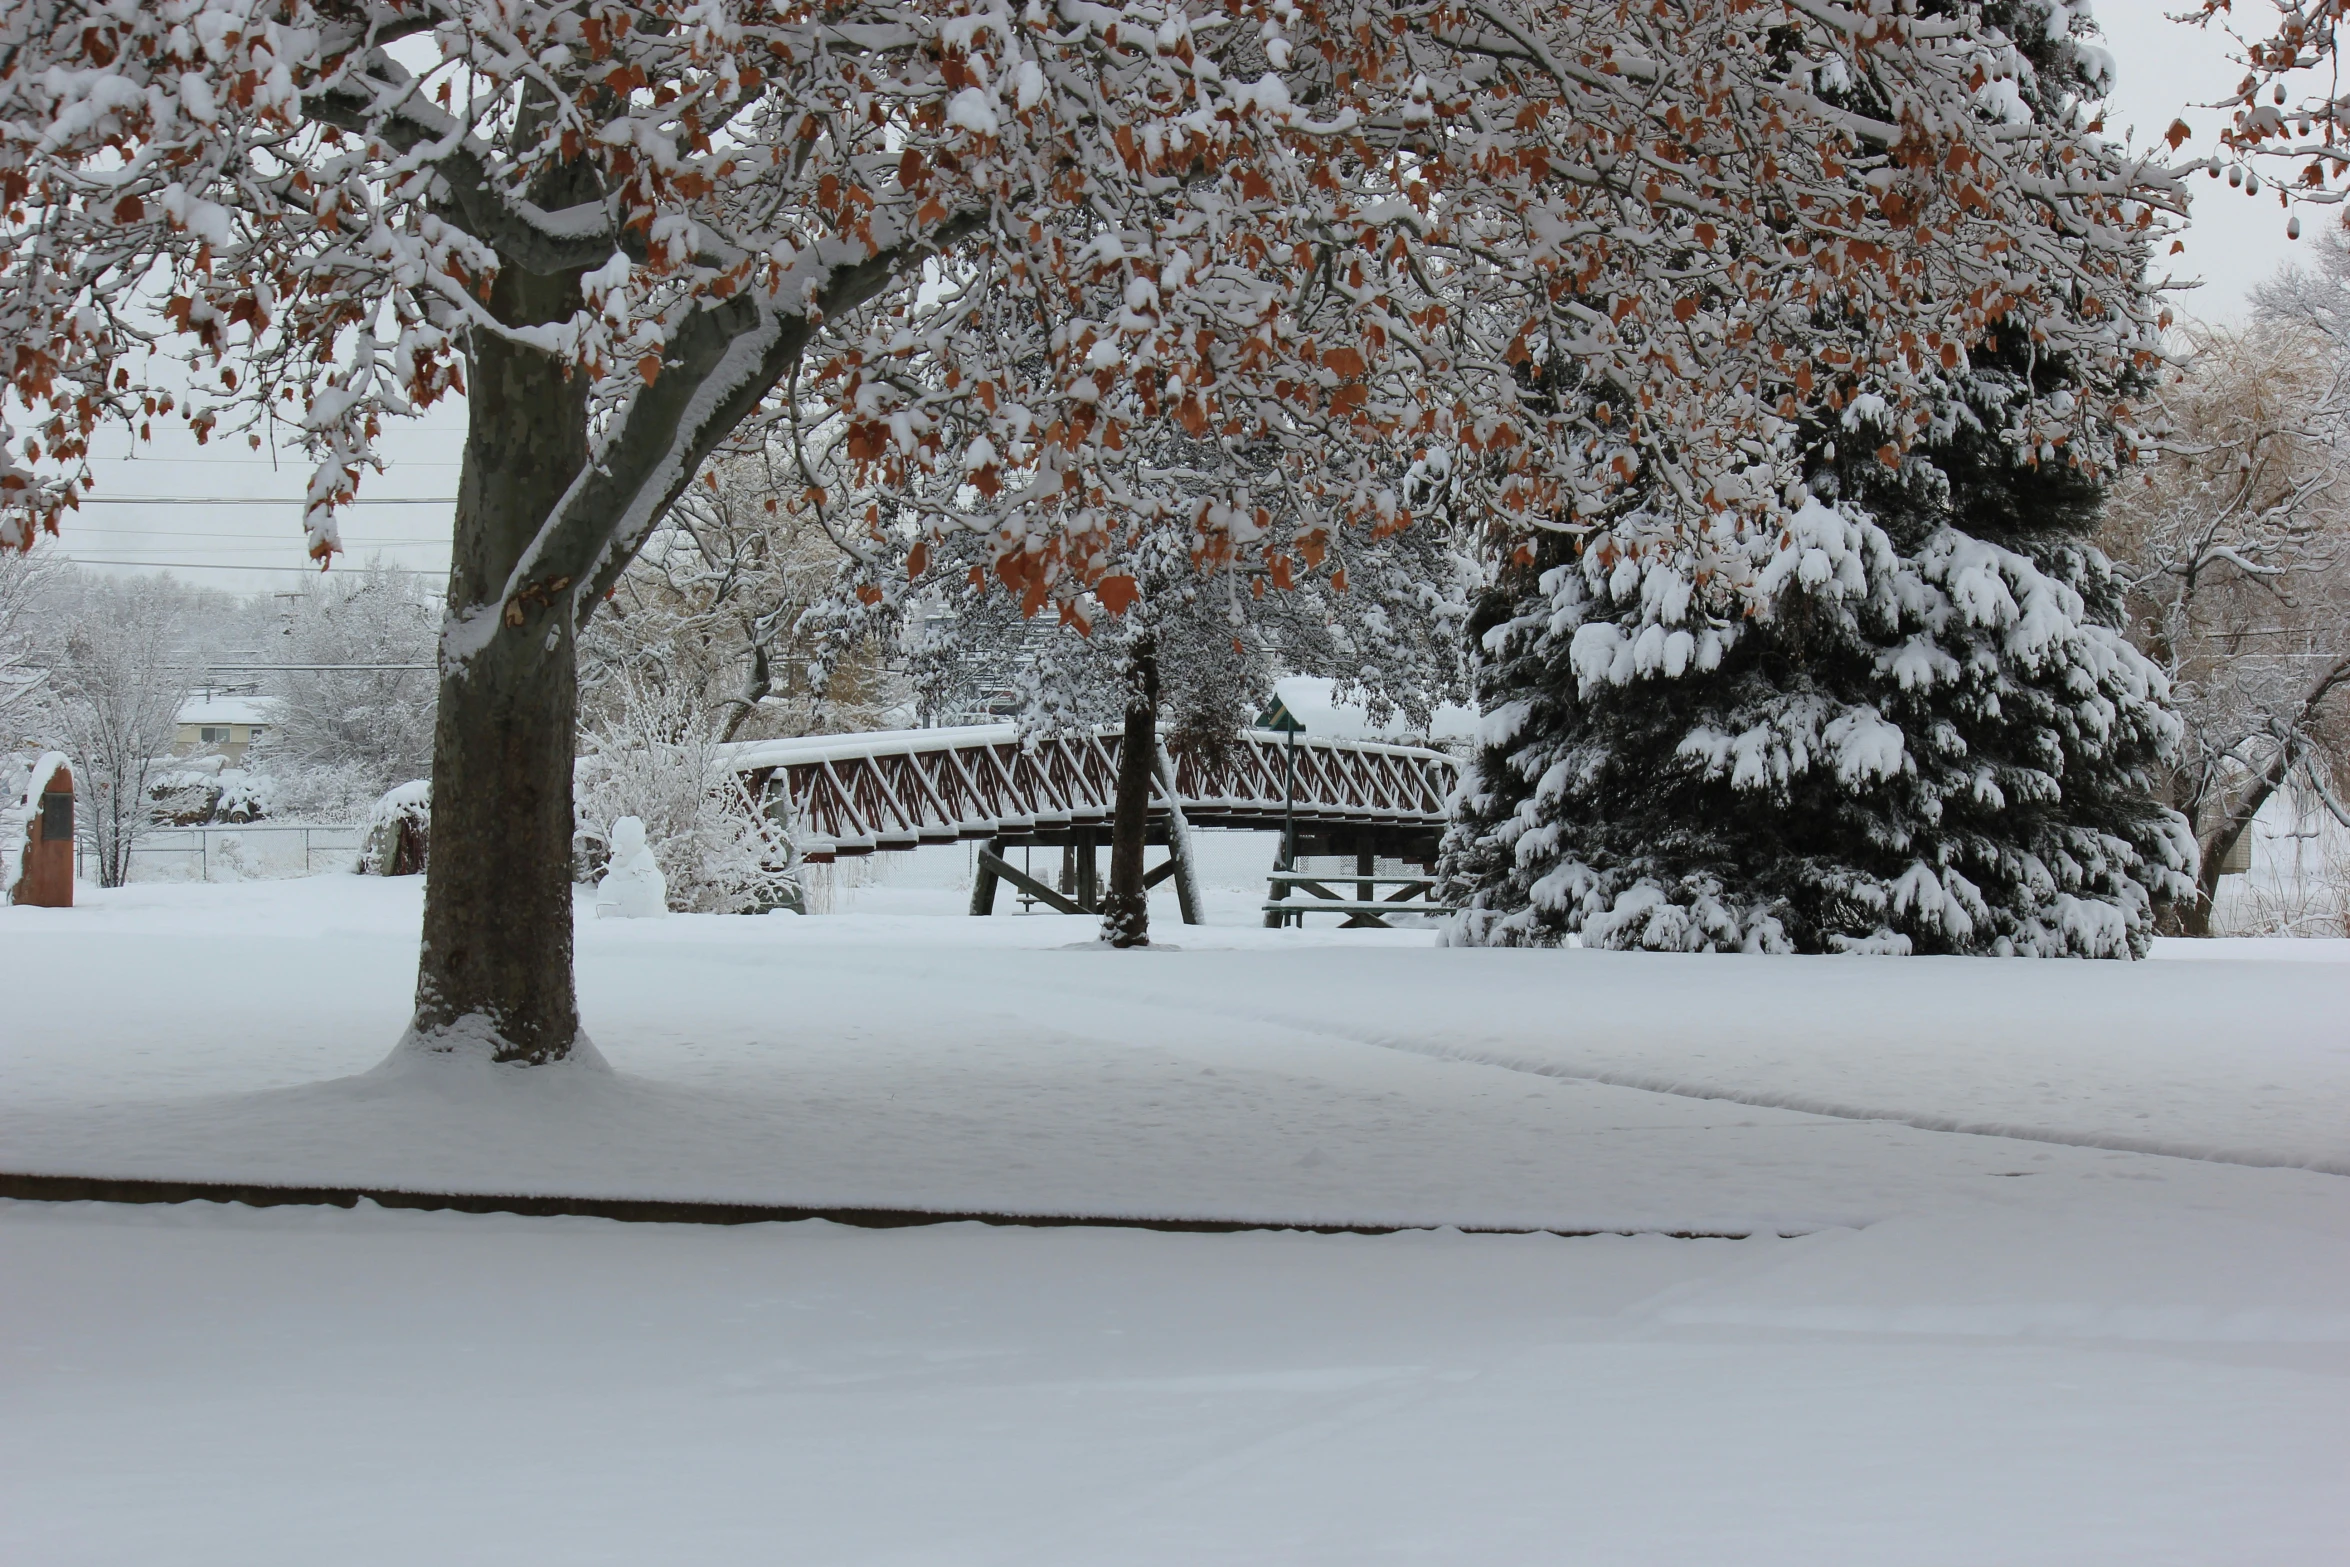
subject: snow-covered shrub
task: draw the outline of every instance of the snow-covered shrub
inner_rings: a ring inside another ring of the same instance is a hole
[[[215,756],[189,758],[155,777],[149,789],[155,816],[174,825],[191,826],[217,822],[245,823],[276,813],[278,798],[276,780],[267,774],[226,766],[223,757]]]
[[[214,820],[236,823],[255,821],[271,814],[275,803],[276,782],[270,775],[243,769],[229,769],[220,776],[220,794],[213,807]]]
[[[363,821],[386,787],[380,767],[369,761],[296,764],[279,755],[271,765],[285,770],[272,772],[271,814],[284,818],[314,822]]]
[[[425,871],[429,853],[431,786],[428,779],[401,784],[384,793],[371,808],[363,828],[361,857],[357,869],[361,874],[390,876],[416,874]]]
[[[665,878],[671,906],[681,911],[748,913],[800,905],[794,854],[786,831],[753,803],[739,777],[721,759],[715,719],[689,692],[675,685],[657,685],[625,672],[613,682],[604,720],[586,730],[575,769],[575,872],[584,880],[598,873],[609,854],[611,826],[622,817],[638,817]]]
[[[203,860],[205,877],[213,882],[234,883],[244,881],[251,872],[247,856],[247,847],[241,835],[233,832],[210,837]]]

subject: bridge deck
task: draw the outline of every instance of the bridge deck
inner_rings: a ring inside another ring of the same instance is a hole
[[[785,799],[802,855],[813,861],[973,839],[1048,842],[1111,822],[1122,733],[1108,726],[1024,743],[1014,725],[872,732],[738,743],[722,748],[727,761],[764,803]],[[1298,737],[1294,747],[1294,809],[1300,836],[1344,839],[1347,848],[1416,845],[1442,828],[1458,765],[1447,753],[1418,747]],[[1278,827],[1284,819],[1284,771],[1291,745],[1278,736],[1248,730],[1221,755],[1175,754],[1176,795],[1187,820],[1199,827]],[[1168,807],[1162,792],[1154,794],[1152,814],[1163,822]]]

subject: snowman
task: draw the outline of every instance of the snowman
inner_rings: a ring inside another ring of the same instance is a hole
[[[612,855],[607,869],[597,887],[596,910],[599,917],[640,918],[666,915],[666,881],[646,842],[643,822],[630,815],[615,822],[612,832]]]

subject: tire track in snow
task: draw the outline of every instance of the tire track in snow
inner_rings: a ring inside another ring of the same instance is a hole
[[[1673,1096],[1804,1113],[1845,1120],[1894,1123],[1929,1132],[2006,1138],[2082,1149],[2168,1157],[2257,1168],[2293,1169],[2350,1177],[2350,1160],[2231,1148],[2123,1134],[2044,1128],[2021,1124],[1851,1105],[1805,1094],[1736,1089],[1647,1074],[1585,1069],[1488,1052],[1331,1032],[1332,1037],[1421,1057],[1464,1062],[1563,1080],[1583,1081]]]
[[[1928,1132],[2005,1138],[2080,1149],[2176,1158],[2254,1168],[2292,1169],[2350,1178],[2350,1160],[2095,1131],[2076,1130],[1857,1105],[1803,1093],[1731,1088],[1669,1076],[1591,1068],[1513,1055],[1505,1051],[1452,1046],[1349,1031],[1320,1018],[1310,1021],[1281,1013],[1212,1005],[1165,993],[1152,997],[1153,1006],[1225,1020],[1276,1026],[1345,1043],[1422,1057],[1484,1066],[1559,1080],[1591,1083],[1677,1097],[1822,1116],[1840,1120],[1897,1124]],[[1100,998],[1133,1001],[1135,993],[1072,985],[1094,991]]]

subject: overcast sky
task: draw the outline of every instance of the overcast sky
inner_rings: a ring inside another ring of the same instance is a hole
[[[200,451],[183,434],[158,427],[159,439],[134,461],[128,438],[114,434],[101,446],[100,489],[68,528],[57,554],[95,562],[168,563],[194,581],[244,592],[298,587],[304,560],[299,521],[307,469],[296,454],[286,463],[219,443]],[[2180,116],[2198,133],[2188,152],[2207,146],[2223,115],[2194,107],[2220,95],[2239,78],[2224,38],[2171,23],[2163,13],[2184,8],[2188,0],[2097,0],[2096,8],[2118,68],[2117,90],[2106,117],[2116,136],[2134,131],[2133,145],[2151,144]],[[392,467],[362,485],[363,503],[344,513],[344,538],[354,561],[379,550],[404,567],[444,574],[463,423],[462,407],[450,402],[413,427],[394,428],[382,445]],[[2295,252],[2284,231],[2285,216],[2268,197],[2248,198],[2198,177],[2194,192],[2200,203],[2182,256],[2168,258],[2174,279],[2202,279],[2203,286],[2178,297],[2181,311],[2215,323],[2240,317],[2249,289]],[[2247,14],[2266,11],[2251,0]]]

